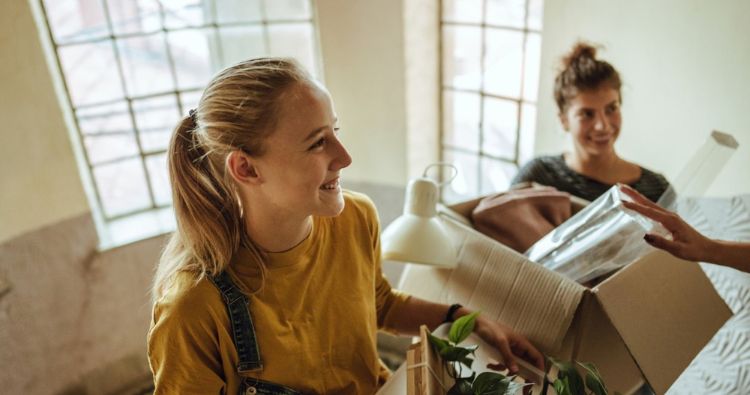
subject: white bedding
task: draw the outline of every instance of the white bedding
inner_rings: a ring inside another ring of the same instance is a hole
[[[726,323],[667,392],[671,395],[694,394],[698,395],[711,394],[742,395],[750,394],[750,275],[731,269],[710,264],[701,264],[704,270],[735,315]],[[750,194],[724,199],[696,198],[687,199],[680,205],[679,212],[687,221],[703,233],[709,236],[726,240],[750,241]]]

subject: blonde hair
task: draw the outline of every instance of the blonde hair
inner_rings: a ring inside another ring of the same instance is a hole
[[[177,226],[162,254],[157,268],[152,291],[154,300],[159,300],[173,283],[175,276],[181,272],[189,272],[195,275],[196,282],[207,275],[214,277],[226,269],[232,257],[242,245],[256,257],[263,277],[265,272],[263,264],[264,254],[249,238],[242,217],[242,210],[235,184],[225,167],[226,158],[232,151],[241,150],[250,155],[259,156],[264,153],[263,141],[274,130],[284,93],[299,83],[309,83],[313,80],[295,60],[280,58],[262,58],[245,61],[225,69],[215,76],[204,91],[197,108],[181,121],[172,134],[168,152],[168,166]]]

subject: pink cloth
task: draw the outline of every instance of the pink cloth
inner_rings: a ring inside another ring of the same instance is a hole
[[[475,228],[482,233],[519,252],[523,253],[537,241],[553,229],[561,224],[571,216],[571,202],[569,194],[550,187],[537,187],[513,190],[489,196],[481,200],[472,213],[472,220]]]

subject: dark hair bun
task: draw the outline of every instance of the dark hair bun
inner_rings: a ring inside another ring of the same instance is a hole
[[[598,89],[604,84],[620,92],[621,82],[619,74],[612,65],[605,61],[596,59],[597,47],[589,43],[578,41],[573,47],[569,53],[563,57],[561,67],[555,79],[554,96],[560,112],[565,111],[570,100],[580,92]]]
[[[575,64],[579,64],[588,60],[596,60],[596,56],[597,48],[588,43],[584,42],[577,42],[569,53],[565,56],[562,59],[563,68],[568,68]]]

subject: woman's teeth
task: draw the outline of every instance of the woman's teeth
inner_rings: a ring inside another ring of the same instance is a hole
[[[339,181],[337,180],[336,180],[332,182],[324,185],[320,188],[322,189],[327,190],[332,190],[336,189],[339,185]]]

